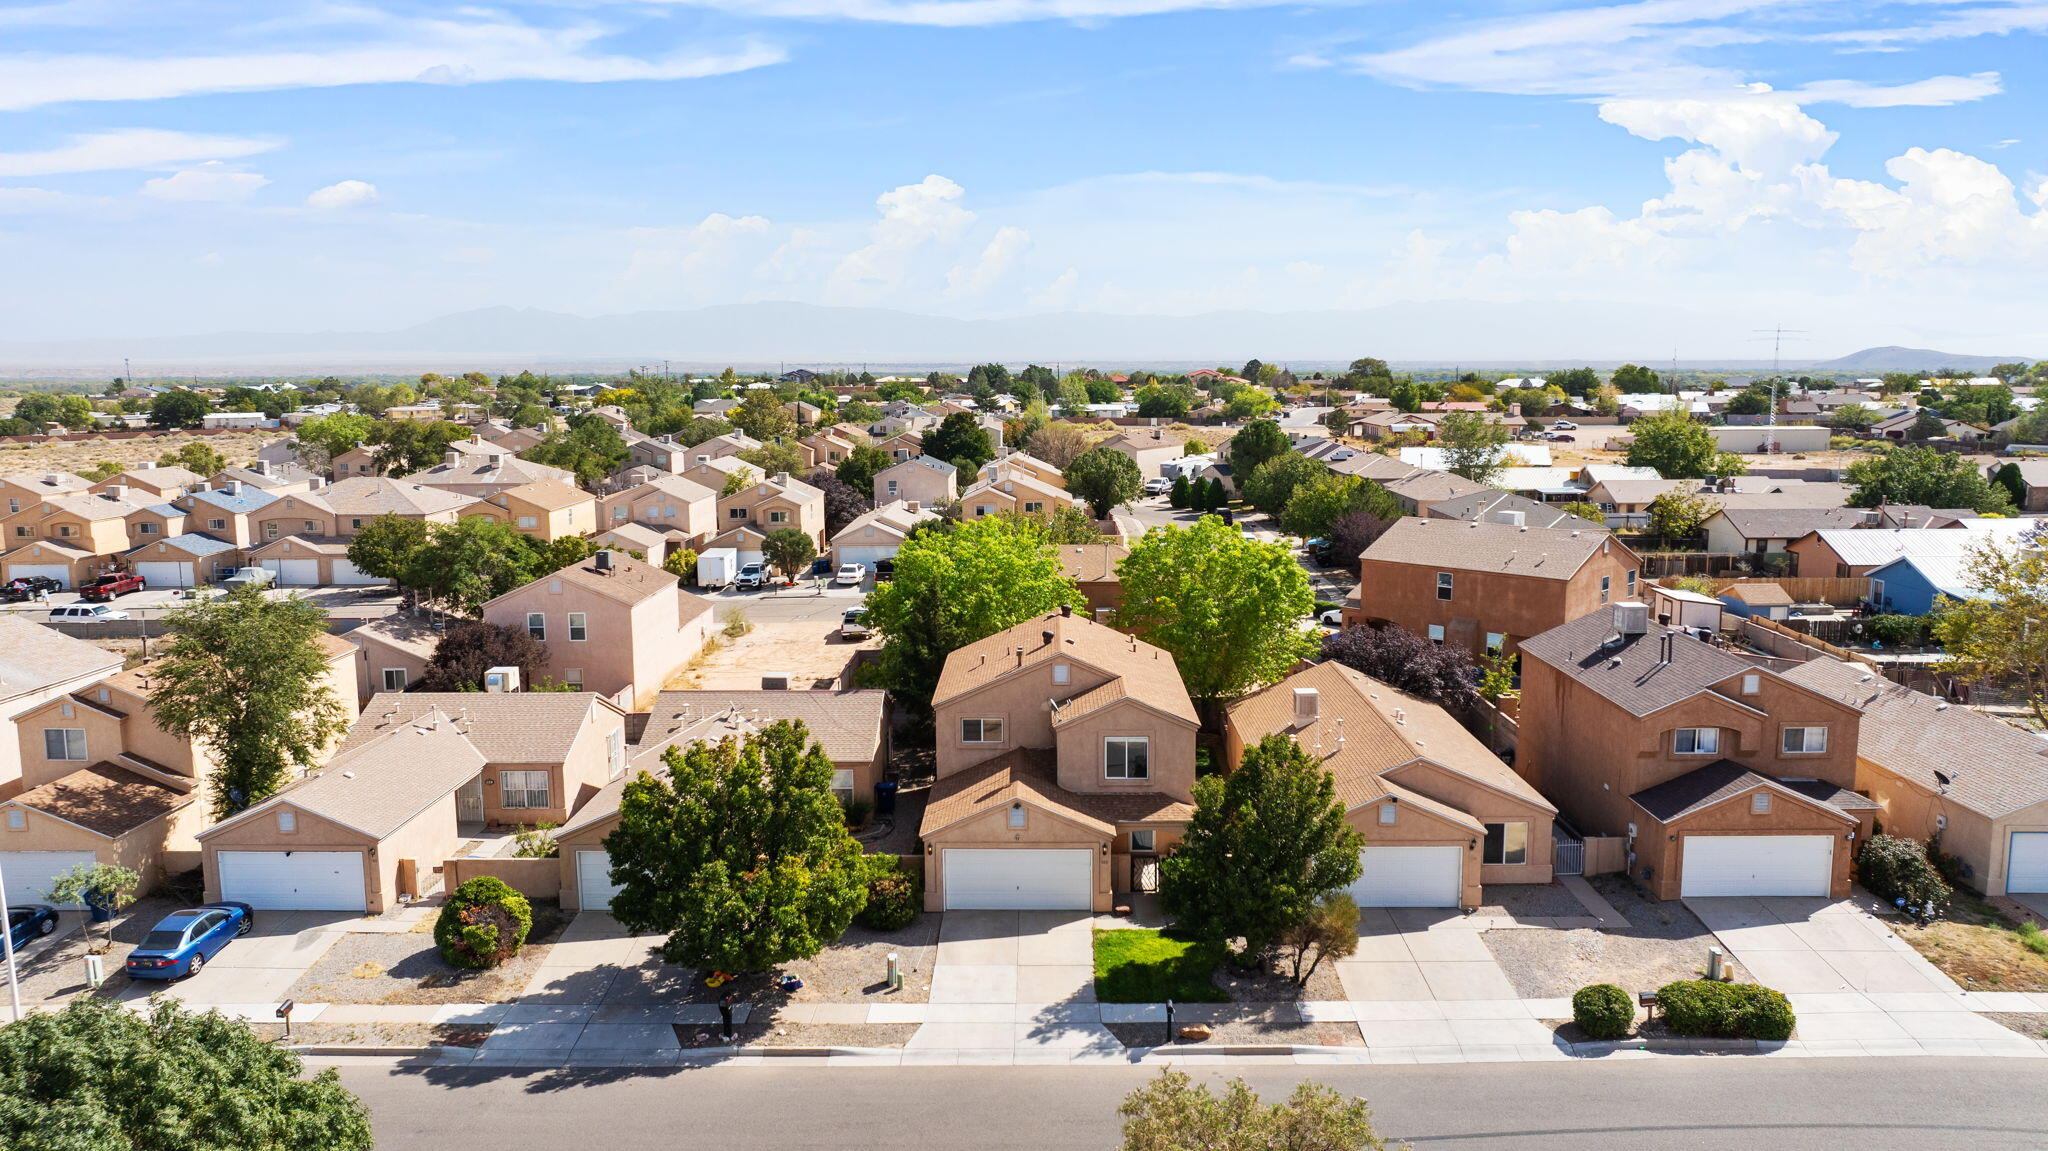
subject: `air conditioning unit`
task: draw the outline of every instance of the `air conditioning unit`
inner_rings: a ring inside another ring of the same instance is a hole
[[[521,672],[517,666],[499,666],[487,670],[484,677],[484,690],[488,693],[513,693],[521,690]]]

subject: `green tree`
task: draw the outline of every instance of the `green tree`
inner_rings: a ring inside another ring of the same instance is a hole
[[[1718,504],[1700,494],[1679,489],[1660,493],[1647,507],[1647,529],[1665,541],[1691,539],[1698,535],[1703,524],[1719,510]]]
[[[764,475],[775,475],[780,474],[801,475],[806,469],[806,462],[802,451],[792,442],[785,440],[764,443],[760,448],[746,450],[737,453],[738,457],[761,469]]]
[[[2012,506],[2006,489],[1987,480],[1966,457],[1927,447],[1900,447],[1853,463],[1848,469],[1847,480],[1855,489],[1849,505],[1868,508],[1886,504],[1916,504],[1942,508],[1971,508],[1980,512],[2010,513]]]
[[[1626,461],[1629,466],[1652,467],[1665,479],[1739,475],[1747,470],[1740,456],[1719,450],[1718,444],[1705,425],[1695,421],[1686,412],[1670,411],[1638,419],[1629,428],[1634,440],[1629,447]]]
[[[1877,414],[1869,407],[1859,403],[1851,403],[1835,408],[1828,418],[1829,425],[1837,430],[1860,436],[1866,434],[1877,421]]]
[[[179,466],[201,477],[210,477],[217,474],[228,466],[226,457],[209,444],[202,441],[192,441],[160,456],[157,462],[160,467]]]
[[[733,427],[758,440],[766,441],[788,437],[796,431],[795,418],[786,408],[781,397],[769,388],[755,388],[746,391],[739,404],[726,415]]]
[[[1731,415],[1746,415],[1750,416],[1763,415],[1771,411],[1771,392],[1768,386],[1761,387],[1752,386],[1738,393],[1727,405],[1726,412]]]
[[[1261,464],[1290,451],[1289,438],[1276,422],[1269,420],[1255,420],[1244,425],[1229,441],[1228,458],[1236,475],[1248,478]]]
[[[350,563],[368,574],[410,586],[417,557],[430,538],[429,524],[422,520],[405,518],[389,513],[379,516],[361,529],[348,543],[347,554]]]
[[[58,401],[58,421],[68,428],[76,430],[93,426],[93,406],[90,400],[83,396],[74,394],[61,396]]]
[[[450,524],[431,524],[427,542],[416,554],[404,582],[442,601],[451,611],[471,617],[480,616],[483,604],[542,575],[533,541],[503,521],[467,515]]]
[[[2004,489],[2013,506],[2017,508],[2024,505],[2026,498],[2026,484],[2018,464],[2009,462],[1999,467],[1992,477],[1991,482],[1996,486]]]
[[[1564,504],[1558,509],[1562,512],[1588,521],[1596,525],[1606,525],[1605,513],[1597,503],[1585,500],[1575,500]]]
[[[771,532],[764,537],[762,547],[764,559],[787,579],[794,580],[818,555],[816,543],[808,533],[794,527],[784,527]]]
[[[56,876],[41,894],[57,907],[80,905],[103,910],[109,914],[105,927],[105,941],[111,944],[115,924],[110,915],[130,906],[141,887],[141,877],[136,871],[116,864],[79,864]],[[89,919],[85,926],[88,939],[93,929]]]
[[[259,588],[242,588],[222,597],[196,601],[164,618],[169,638],[150,670],[150,701],[158,726],[181,738],[204,742],[216,763],[210,782],[213,818],[222,820],[271,795],[297,775],[318,765],[333,739],[354,719],[328,682],[332,659],[317,640],[326,635],[326,612],[301,598],[270,599]]]
[[[1973,681],[2021,685],[2038,722],[2048,726],[2048,530],[2036,529],[2021,547],[2002,541],[1984,541],[1968,554],[1965,570],[1966,583],[1982,597],[1959,600],[1943,598],[1935,614],[1933,632],[1949,656],[1938,670]]]
[[[1246,420],[1263,416],[1277,409],[1278,403],[1274,397],[1258,388],[1243,387],[1225,403],[1223,414],[1228,420]]]
[[[995,457],[995,450],[988,430],[982,427],[972,413],[956,412],[949,415],[935,428],[924,436],[922,453],[952,463],[966,476],[976,475],[982,465]]]
[[[294,435],[300,445],[317,449],[328,461],[366,442],[377,422],[373,417],[356,413],[338,412],[333,414],[308,420],[295,429]]]
[[[1139,498],[1143,490],[1143,478],[1135,461],[1128,455],[1108,447],[1097,447],[1084,452],[1073,459],[1063,471],[1069,493],[1086,502],[1098,520],[1108,516],[1115,508]]]
[[[1092,516],[1081,508],[1068,504],[1062,504],[1052,508],[1045,517],[1031,516],[1021,512],[1005,511],[996,514],[1027,521],[1036,526],[1048,543],[1055,546],[1100,544],[1106,541]]]
[[[1934,412],[1923,407],[1916,416],[1907,433],[1909,439],[1916,441],[1924,441],[1941,437],[1946,435],[1946,429],[1940,417]]]
[[[835,473],[841,481],[863,496],[870,496],[874,489],[873,479],[876,474],[892,466],[896,462],[885,452],[870,445],[863,444],[855,448],[838,464]]]
[[[776,721],[755,734],[667,751],[665,779],[643,772],[625,786],[617,829],[605,840],[618,890],[611,911],[629,930],[667,935],[659,951],[668,962],[703,969],[750,973],[815,955],[842,934],[866,901],[866,882],[861,849],[846,831],[841,807],[831,791],[834,764],[800,721]]]
[[[1064,570],[1057,553],[1034,524],[987,516],[959,524],[953,531],[914,534],[897,553],[892,581],[876,588],[865,600],[866,621],[884,640],[869,675],[877,685],[892,689],[900,702],[920,716],[930,715],[930,699],[946,656],[958,648],[1063,605],[1085,607],[1086,602]]]
[[[1326,466],[1295,451],[1289,451],[1264,461],[1248,474],[1233,467],[1233,474],[1240,477],[1241,491],[1246,502],[1270,516],[1279,517],[1297,488],[1330,473]]]
[[[424,691],[440,692],[481,691],[487,671],[497,667],[515,667],[520,669],[523,684],[539,684],[549,658],[548,647],[524,627],[476,620],[458,622],[449,627],[438,642],[417,686]]]
[[[1364,1099],[1347,1096],[1319,1083],[1300,1082],[1285,1102],[1265,1105],[1241,1078],[1232,1080],[1221,1097],[1212,1096],[1206,1085],[1196,1085],[1184,1071],[1165,1070],[1152,1082],[1132,1092],[1118,1110],[1124,1121],[1122,1151],[1386,1151],[1391,1145],[1375,1133],[1370,1121],[1371,1111]]]
[[[623,466],[630,455],[622,436],[610,422],[595,416],[580,414],[568,417],[566,431],[553,434],[521,453],[521,457],[536,463],[575,472],[576,482],[585,486],[595,485]]]
[[[671,551],[661,564],[662,569],[676,576],[685,586],[695,582],[699,553],[687,547],[678,547]]]
[[[1478,483],[1489,483],[1508,463],[1505,447],[1512,437],[1507,426],[1473,412],[1458,411],[1448,414],[1437,426],[1438,441],[1445,454],[1447,471]]]
[[[205,415],[213,411],[212,404],[205,397],[184,388],[158,394],[151,403],[149,421],[151,426],[162,429],[197,427]]]
[[[1171,385],[1154,383],[1138,390],[1135,396],[1138,405],[1137,414],[1141,418],[1160,419],[1184,419],[1192,408],[1197,398],[1195,390],[1184,384]]]
[[[1546,377],[1546,387],[1558,389],[1568,396],[1591,397],[1598,393],[1602,382],[1598,373],[1589,366],[1555,372]]]
[[[1341,517],[1353,512],[1369,512],[1386,522],[1398,519],[1402,513],[1398,501],[1379,484],[1358,476],[1340,476],[1326,472],[1298,485],[1288,499],[1280,517],[1282,529],[1301,538],[1326,537],[1331,533],[1333,524]]]
[[[1660,390],[1663,384],[1657,373],[1646,367],[1633,364],[1623,364],[1612,373],[1611,382],[1614,388],[1623,393],[1642,393]]]
[[[35,426],[39,432],[44,426],[60,423],[60,406],[57,397],[48,393],[33,392],[19,398],[15,406],[12,416]]]
[[[1190,486],[1184,473],[1177,473],[1169,490],[1169,506],[1176,509],[1183,509],[1190,506]]]
[[[763,478],[762,474],[750,467],[736,469],[729,473],[721,487],[719,494],[720,498],[727,498],[743,492],[761,482]]]
[[[441,463],[449,445],[467,437],[471,430],[463,425],[443,420],[429,422],[400,420],[382,422],[377,425],[366,442],[374,447],[373,462],[381,471],[401,474],[420,470]]]
[[[1116,622],[1173,655],[1191,697],[1213,706],[1282,677],[1290,666],[1314,653],[1315,639],[1296,625],[1313,610],[1314,598],[1305,572],[1284,543],[1257,541],[1211,516],[1186,527],[1169,526],[1146,532],[1119,567],[1124,597]]]
[[[1180,930],[1196,937],[1226,942],[1242,940],[1236,963],[1246,968],[1260,962],[1285,932],[1308,919],[1325,899],[1360,878],[1362,837],[1348,825],[1330,770],[1288,735],[1275,732],[1245,750],[1238,766],[1227,775],[1199,777],[1194,786],[1195,809],[1179,847],[1161,862],[1161,904]]]
[[[0,1029],[0,1146],[23,1151],[371,1151],[373,1140],[368,1109],[343,1086],[332,1067],[307,1078],[301,1057],[258,1036],[239,1020],[215,1012],[195,1013],[170,998],[154,999],[145,1015],[111,999],[81,995],[60,1012],[34,1014]]]

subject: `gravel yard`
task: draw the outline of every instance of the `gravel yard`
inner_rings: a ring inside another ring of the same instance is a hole
[[[735,1044],[763,1047],[831,1046],[846,1047],[902,1048],[918,1030],[917,1024],[779,1024],[766,1016],[736,1027]],[[725,1045],[719,1026],[678,1025],[673,1026],[678,1040],[684,1050]]]
[[[2048,1038],[2048,1013],[1993,1012],[1983,1013],[1986,1017],[2008,1029],[2032,1039]]]
[[[838,941],[811,959],[788,962],[763,976],[744,977],[714,988],[692,979],[682,1002],[715,1003],[728,994],[738,994],[760,1011],[771,1011],[787,1003],[928,1003],[931,975],[937,952],[939,915],[922,914],[911,925],[897,932],[882,933],[854,923]],[[901,992],[885,991],[887,955],[896,954],[905,980]],[[781,991],[773,981],[785,973],[802,979],[804,986],[793,994]]]
[[[1507,884],[1487,885],[1482,888],[1482,904],[1473,914],[1481,916],[1512,916],[1518,918],[1586,917],[1592,914],[1572,893],[1560,884]]]
[[[87,933],[74,929],[67,937],[47,942],[34,942],[17,953],[16,964],[23,1004],[43,1003],[59,1005],[89,990],[85,981],[84,959],[89,950]],[[103,957],[106,980],[97,994],[106,997],[115,997],[131,985],[123,969],[126,957],[154,925],[167,914],[189,904],[170,898],[155,896],[142,898],[121,914],[114,926],[112,950]],[[105,939],[101,926],[89,926],[92,946]],[[66,926],[78,919],[77,914],[65,913]]]
[[[250,1028],[261,1039],[294,1046],[422,1047],[430,1046],[479,1047],[491,1032],[492,1024],[377,1023],[312,1023],[294,1023],[289,1041],[285,1039],[283,1025],[278,1023],[250,1023]]]
[[[1248,977],[1242,977],[1227,965],[1218,968],[1212,976],[1212,982],[1229,994],[1233,1003],[1289,1003],[1301,1001],[1321,1002],[1342,1000],[1346,998],[1334,961],[1327,960],[1320,964],[1304,986],[1297,987],[1288,973],[1288,967],[1284,963],[1276,970],[1265,970]]]
[[[1566,997],[1590,983],[1610,982],[1633,993],[1657,988],[1677,979],[1697,978],[1704,969],[1707,948],[1717,940],[1680,902],[1654,902],[1631,882],[1612,876],[1597,876],[1588,880],[1629,923],[1621,930],[1521,928],[1483,932],[1482,937],[1521,998]],[[1737,966],[1736,979],[1747,979]]]
[[[1207,1024],[1213,1032],[1211,1039],[1200,1042],[1182,1042],[1174,1045],[1196,1052],[1210,1046],[1263,1045],[1300,1045],[1362,1047],[1366,1044],[1356,1023],[1332,1021],[1310,1023],[1282,1020],[1260,1020],[1256,1019]],[[1153,1023],[1111,1023],[1106,1028],[1126,1047],[1159,1047],[1167,1044],[1167,1027],[1163,1022]]]
[[[307,1002],[366,1004],[504,1003],[518,998],[543,963],[551,943],[571,920],[552,902],[533,901],[533,931],[517,956],[497,968],[485,971],[469,971],[453,967],[441,958],[432,935],[433,918],[423,920],[421,927],[406,933],[347,933],[289,989],[288,996]]]

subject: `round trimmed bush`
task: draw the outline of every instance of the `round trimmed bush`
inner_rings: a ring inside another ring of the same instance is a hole
[[[1658,991],[1658,1006],[1664,1017],[1668,1030],[1674,1034],[1688,1036],[1715,1036],[1723,1034],[1724,1023],[1728,1016],[1726,985],[1704,980],[1684,980],[1667,984]]]
[[[448,897],[435,924],[435,941],[443,958],[454,966],[476,970],[492,968],[517,954],[527,938],[532,926],[531,906],[526,897],[497,877],[480,876],[461,883]]]
[[[1796,1022],[1795,1015],[1785,995],[1773,989],[1757,985],[1738,985],[1742,1003],[1739,1023],[1742,1035],[1755,1040],[1783,1041],[1791,1038]]]
[[[878,931],[891,932],[905,928],[915,921],[922,909],[922,890],[918,878],[894,860],[876,860],[871,862],[867,888],[867,901],[858,918],[862,925]]]
[[[1597,1040],[1612,1040],[1625,1036],[1634,1021],[1635,1005],[1631,997],[1623,988],[1610,984],[1597,984],[1580,988],[1573,997],[1573,1019],[1588,1037]]]
[[[1674,982],[1659,990],[1659,1002],[1669,1030],[1676,1035],[1745,1038],[1780,1042],[1790,1037],[1797,1021],[1785,995],[1773,989],[1753,984],[1729,984],[1700,980]]]

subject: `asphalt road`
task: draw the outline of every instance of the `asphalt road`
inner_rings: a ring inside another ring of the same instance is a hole
[[[1572,1151],[1762,1147],[1775,1151],[2041,1147],[2048,1138],[2048,1078],[2038,1060],[1866,1058],[1765,1060],[1738,1056],[1614,1063],[1480,1064],[1423,1066],[1230,1068],[1271,1100],[1307,1077],[1370,1100],[1380,1132],[1423,1149],[1568,1149]],[[442,1151],[449,1147],[654,1149],[701,1148],[761,1151],[832,1148],[836,1151],[972,1148],[976,1151],[1105,1151],[1117,1145],[1116,1107],[1124,1094],[1151,1076],[1140,1069],[1035,1067],[854,1069],[721,1068],[649,1073],[594,1069],[544,1071],[408,1070],[358,1065],[343,1067],[343,1082],[370,1102],[382,1151]],[[1197,1069],[1203,1079],[1224,1078],[1214,1067]]]

